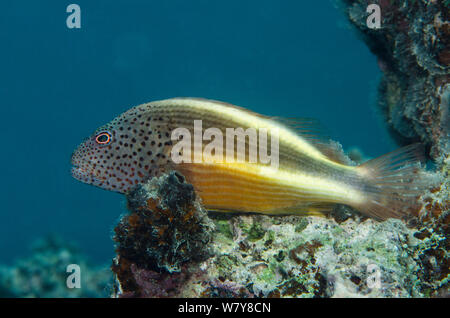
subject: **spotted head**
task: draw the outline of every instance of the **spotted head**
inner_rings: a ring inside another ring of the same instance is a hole
[[[100,187],[104,189],[124,193],[136,185],[161,172],[163,166],[170,162],[167,154],[172,143],[167,128],[166,120],[159,116],[152,116],[142,108],[136,107],[121,115],[106,125],[99,128],[79,146],[74,152],[71,159],[72,168],[71,172],[73,177],[80,181]]]

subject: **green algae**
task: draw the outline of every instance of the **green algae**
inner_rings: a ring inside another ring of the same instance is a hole
[[[248,239],[253,242],[259,240],[263,238],[265,234],[265,232],[262,227],[259,223],[253,223],[247,233],[248,233]]]
[[[226,239],[232,239],[233,237],[233,235],[230,224],[229,223],[227,220],[217,220],[215,223],[217,232],[225,236]]]
[[[223,254],[225,255],[220,255],[217,259],[215,263],[217,267],[217,270],[220,276],[223,276],[228,277],[233,270],[234,269],[235,269],[238,264],[236,257],[231,255]]]
[[[298,224],[295,225],[295,232],[299,233],[303,231],[308,225],[308,220],[304,218],[299,220]]]

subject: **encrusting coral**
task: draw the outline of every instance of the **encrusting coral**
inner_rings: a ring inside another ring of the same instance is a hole
[[[450,291],[450,225],[450,179],[449,174],[450,158],[448,151],[443,157],[442,163],[438,172],[442,177],[442,183],[438,186],[425,193],[421,198],[423,205],[419,220],[417,226],[419,229],[414,235],[423,241],[418,249],[417,254],[421,265],[421,269],[418,273],[428,295],[435,296],[450,297]]]
[[[383,75],[379,88],[379,105],[393,137],[401,144],[407,144],[419,141],[427,144],[430,148],[429,156],[440,163],[440,156],[448,150],[450,87],[450,5],[447,0],[438,0],[434,1],[420,0],[415,1],[401,0],[391,1],[387,0],[340,0],[345,14],[356,29],[371,51],[377,56]],[[380,28],[369,28],[367,24],[368,13],[367,9],[370,4],[375,4],[379,5],[381,12]]]

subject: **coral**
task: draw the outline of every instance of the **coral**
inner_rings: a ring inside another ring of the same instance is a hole
[[[117,255],[112,268],[116,275],[117,287],[114,295],[121,297],[408,297],[443,296],[448,295],[448,214],[440,213],[440,219],[423,217],[412,225],[395,219],[379,222],[356,215],[345,206],[338,206],[330,217],[268,216],[247,214],[243,215],[230,215],[215,213],[205,214],[191,188],[178,173],[172,173],[152,180],[128,194],[130,213],[124,216],[116,229]],[[426,194],[434,196],[433,202],[445,202],[442,189]],[[161,237],[159,228],[170,222],[171,226],[163,228],[173,234]],[[186,246],[183,251],[175,252],[174,247]],[[179,240],[170,240],[177,232]],[[141,225],[151,217],[152,222]],[[194,236],[196,244],[189,242]],[[194,248],[190,253],[187,247]],[[136,221],[130,223],[130,217]]]
[[[450,297],[450,257],[449,253],[450,247],[450,231],[449,227],[450,215],[448,210],[438,218],[431,223],[426,223],[415,233],[415,237],[421,240],[416,249],[415,254],[415,258],[421,269],[417,271],[417,275],[421,282],[422,286],[422,291],[426,296],[443,297]]]
[[[449,175],[450,157],[447,152],[442,160],[442,163],[440,171],[443,181],[438,187],[432,189],[421,197],[423,205],[419,221],[417,227],[420,229],[414,235],[422,241],[418,248],[416,256],[421,267],[421,269],[418,274],[424,286],[424,291],[427,295],[434,296],[449,297],[450,277],[450,257],[449,253],[450,249],[450,180]]]
[[[165,291],[172,288],[161,289],[161,286],[177,285],[179,282],[187,279],[186,271],[181,270],[186,262],[194,264],[208,257],[210,253],[208,246],[214,226],[207,216],[205,211],[196,198],[193,186],[185,182],[184,177],[174,171],[159,178],[154,178],[146,184],[139,185],[127,195],[130,214],[124,216],[116,227],[114,239],[116,243],[116,251],[118,255],[112,268],[120,283],[120,293],[127,294],[131,293],[135,296],[167,296],[171,294]],[[150,288],[149,281],[153,282],[154,289]]]
[[[381,223],[370,220],[360,222],[350,219],[340,224],[330,218],[308,217],[304,218],[293,216],[276,218],[265,216],[239,216],[231,224],[235,237],[226,244],[216,244],[217,254],[210,262],[210,274],[214,276],[215,271],[226,280],[236,282],[244,286],[256,296],[265,297],[325,297],[358,295],[363,296],[417,296],[421,293],[408,285],[408,281],[415,281],[413,270],[417,265],[406,252],[400,253],[406,241],[414,240],[413,233],[400,220],[391,220]],[[370,289],[365,286],[369,275],[366,270],[373,263],[380,269],[381,289]],[[258,240],[250,239],[243,224],[258,224],[265,232],[264,236]]]
[[[78,252],[76,248],[59,238],[54,236],[50,236],[46,238],[38,240],[32,248],[32,252],[30,256],[19,260],[12,266],[4,266],[0,267],[0,297],[106,297],[110,294],[112,285],[112,276],[107,267],[94,266],[87,262],[86,258]],[[81,288],[68,288],[66,284],[66,280],[69,274],[66,271],[68,264],[76,264],[80,266],[81,272]]]
[[[378,58],[383,75],[379,88],[379,105],[393,137],[401,144],[407,144],[418,141],[425,143],[430,147],[430,157],[438,161],[439,157],[448,150],[449,116],[448,112],[450,89],[450,26],[448,4],[443,0],[430,1],[420,0],[415,1],[401,0],[397,1],[379,0],[341,0],[340,2],[347,17],[356,28],[364,41],[370,49]],[[367,27],[366,21],[368,14],[366,10],[368,5],[374,3],[381,7],[381,29],[371,29]]]

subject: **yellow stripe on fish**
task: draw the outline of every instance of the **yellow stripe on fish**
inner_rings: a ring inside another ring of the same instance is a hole
[[[306,207],[314,202],[342,203],[343,201],[361,205],[365,199],[363,193],[350,187],[338,182],[304,174],[274,169],[268,166],[249,165],[248,164],[183,164],[179,169],[196,188],[206,206],[216,210],[246,212],[255,212],[273,214],[283,212],[282,208],[296,206],[303,212],[302,206]]]

